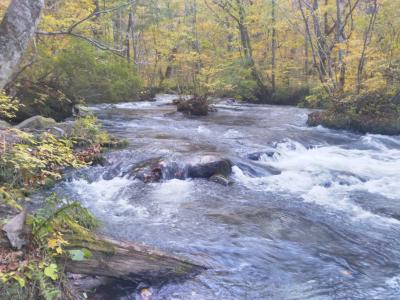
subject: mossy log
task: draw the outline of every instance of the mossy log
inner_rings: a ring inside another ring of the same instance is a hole
[[[152,248],[134,243],[117,241],[107,237],[101,236],[97,236],[93,239],[89,240],[69,238],[69,248],[74,249],[85,248],[91,252],[91,256],[80,261],[75,261],[68,259],[64,262],[66,271],[70,273],[110,277],[137,283],[144,282],[152,284],[183,278],[198,274],[202,271],[207,269],[206,267]]]

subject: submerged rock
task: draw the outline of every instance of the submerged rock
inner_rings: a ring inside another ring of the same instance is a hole
[[[256,161],[260,160],[261,157],[265,155],[268,157],[273,157],[276,153],[276,152],[272,150],[268,150],[268,151],[261,152],[257,152],[253,153],[247,155],[247,158],[251,160]]]
[[[35,116],[25,120],[19,124],[14,127],[21,130],[45,130],[53,126],[56,126],[57,123],[54,119],[41,116]]]
[[[215,174],[209,178],[209,181],[226,186],[233,184],[233,182],[231,181],[226,177],[220,174]]]

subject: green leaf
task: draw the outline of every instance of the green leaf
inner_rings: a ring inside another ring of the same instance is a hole
[[[18,275],[14,275],[13,277],[19,284],[22,289],[24,287],[26,282],[24,281],[26,280]]]
[[[70,256],[73,261],[81,261],[92,256],[92,252],[85,248],[81,248],[83,249],[78,249],[70,250],[68,251]]]
[[[58,279],[58,273],[57,275],[58,270],[57,265],[53,263],[44,269],[44,274],[48,277],[55,281],[56,280]]]

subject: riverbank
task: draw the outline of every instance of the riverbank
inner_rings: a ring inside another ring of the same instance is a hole
[[[73,121],[58,123],[51,119],[38,116],[28,119],[13,127],[8,125],[0,130],[0,135],[2,143],[0,161],[0,214],[2,218],[0,236],[0,291],[6,299],[29,299],[84,299],[100,285],[117,285],[121,282],[130,282],[129,288],[134,291],[138,283],[157,284],[173,279],[183,278],[204,271],[205,267],[147,246],[131,242],[121,242],[96,233],[100,223],[88,210],[68,196],[62,198],[54,194],[36,199],[35,209],[28,213],[26,207],[31,205],[30,194],[47,194],[46,190],[50,189],[63,180],[65,171],[70,171],[108,164],[103,155],[106,150],[119,149],[127,146],[127,141],[110,136],[102,128],[100,124],[87,108],[77,106],[76,113],[81,114],[85,112],[85,117],[78,117]],[[149,293],[147,285],[137,288],[138,295]],[[70,274],[84,274],[89,276],[78,276]]]
[[[93,235],[93,231],[97,226],[97,221],[87,210],[77,203],[60,199],[55,195],[43,200],[38,211],[27,214],[25,207],[30,205],[30,195],[44,189],[49,189],[58,181],[62,179],[64,170],[70,168],[84,168],[101,160],[102,145],[117,141],[104,132],[93,116],[79,118],[74,121],[58,123],[52,119],[36,116],[12,127],[3,122],[3,126],[0,130],[0,201],[1,226],[0,239],[1,248],[0,279],[0,290],[5,299],[23,299],[33,298],[54,299],[58,297],[73,298],[73,292],[63,271],[63,266],[57,259],[74,253],[80,255],[83,251],[68,252],[64,247],[69,243],[63,234],[74,233],[78,238],[84,232],[88,235]]]
[[[338,100],[333,100],[330,108],[324,111],[319,111],[311,113],[308,118],[307,123],[310,126],[316,126],[321,125],[328,128],[348,130],[362,133],[366,133],[390,135],[396,135],[400,134],[400,106],[396,96],[379,93],[369,93],[356,96],[351,96]]]

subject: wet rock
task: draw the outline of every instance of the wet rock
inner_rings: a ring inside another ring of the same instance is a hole
[[[218,109],[213,105],[209,105],[208,112],[218,112]]]
[[[92,113],[89,108],[83,105],[79,104],[75,105],[74,105],[72,109],[72,115],[75,117],[85,117],[91,115],[92,115]]]
[[[228,186],[232,184],[234,182],[232,182],[226,177],[220,174],[215,174],[209,178],[209,181],[225,186]]]
[[[26,246],[26,241],[24,237],[23,236],[23,231],[27,213],[25,209],[23,211],[11,219],[7,224],[3,226],[3,231],[6,232],[7,237],[12,247],[17,249],[20,250],[25,244]]]
[[[264,155],[269,156],[267,157],[272,157],[274,156],[276,152],[272,150],[268,150],[268,151],[261,152],[257,152],[253,153],[247,155],[247,158],[251,160],[256,161],[260,160],[260,158]]]
[[[201,116],[205,116],[207,115],[209,111],[209,107],[208,102],[206,97],[194,97],[188,100],[184,100],[182,99],[174,101],[174,104],[177,105],[177,111],[180,112],[184,113],[188,115]]]
[[[176,178],[179,179],[185,179],[184,168],[180,168],[177,163],[173,162],[168,162],[161,158],[156,158],[154,159],[150,159],[133,165],[131,169],[127,172],[129,177],[140,180],[146,183],[157,182],[163,179],[167,180]]]
[[[3,120],[0,119],[0,129],[6,129],[11,127],[11,125],[7,122]]]
[[[57,124],[55,120],[51,118],[47,118],[42,116],[35,116],[25,120],[14,127],[21,130],[45,130]]]
[[[188,166],[188,177],[193,178],[209,178],[214,175],[219,174],[223,176],[228,177],[232,172],[232,164],[230,160],[218,157],[209,156],[205,156],[197,163]]]

